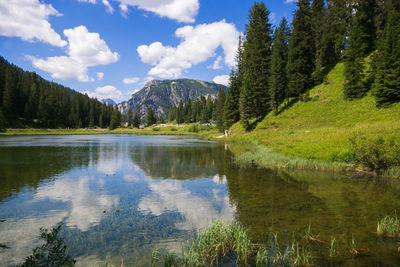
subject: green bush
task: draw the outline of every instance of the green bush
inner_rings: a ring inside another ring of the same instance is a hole
[[[175,127],[171,127],[170,130],[171,131],[177,131],[179,130]]]
[[[153,127],[152,130],[155,131],[160,131],[160,128],[158,127]]]
[[[199,132],[199,128],[197,124],[193,124],[195,125],[191,125],[188,129],[189,132],[194,132],[195,133]]]
[[[354,155],[355,162],[360,164],[373,170],[379,173],[392,167],[399,166],[400,164],[400,145],[393,139],[386,139],[386,140],[382,137],[372,138],[368,138],[361,136],[355,135],[349,139],[350,143],[351,150]]]

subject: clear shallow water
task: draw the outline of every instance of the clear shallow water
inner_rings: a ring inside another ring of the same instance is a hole
[[[72,256],[78,259],[77,266],[104,266],[105,262],[119,265],[122,258],[127,266],[148,266],[151,250],[156,247],[180,252],[182,241],[190,239],[197,230],[204,229],[216,218],[226,221],[238,220],[243,224],[255,242],[267,244],[272,233],[279,233],[280,241],[289,243],[295,234],[299,239],[311,222],[312,231],[324,242],[313,249],[314,260],[318,265],[386,266],[397,266],[400,262],[396,241],[377,238],[375,234],[377,218],[399,211],[400,197],[400,184],[396,181],[325,173],[298,171],[292,172],[234,166],[228,146],[182,137],[111,135],[89,136],[50,136],[6,137],[0,138],[0,219],[7,221],[0,223],[0,243],[8,245],[10,249],[0,249],[0,267],[19,264],[37,244],[38,228],[55,226],[60,221],[66,223],[62,233]],[[351,236],[355,237],[358,248],[367,250],[366,256],[355,258],[348,253]],[[332,259],[328,257],[329,242],[332,237],[339,241],[342,256]]]

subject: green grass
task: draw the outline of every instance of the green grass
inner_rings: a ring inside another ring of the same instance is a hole
[[[310,90],[310,102],[297,102],[287,109],[283,109],[285,104],[281,104],[281,113],[275,117],[271,112],[250,132],[246,132],[238,122],[230,128],[231,135],[230,140],[236,142],[255,142],[268,148],[266,152],[270,158],[271,153],[281,154],[298,159],[317,160],[316,165],[320,165],[322,161],[330,164],[334,162],[346,162],[351,152],[349,137],[356,135],[364,136],[368,138],[377,138],[381,136],[387,138],[400,139],[400,103],[394,105],[387,108],[376,108],[374,97],[370,93],[365,97],[359,100],[349,101],[344,100],[343,93],[344,76],[343,75],[344,66],[341,62],[326,76],[326,82],[321,84]],[[299,165],[300,169],[304,163],[287,164],[289,167]],[[275,162],[271,160],[264,160],[267,164]],[[392,174],[399,174],[397,170],[392,170]],[[337,170],[337,165],[332,168]],[[289,161],[285,159],[283,162]]]
[[[4,132],[0,133],[0,136],[31,135],[64,135],[105,134],[123,134],[146,135],[172,135],[193,136],[197,136],[208,139],[222,135],[218,131],[214,126],[210,126],[196,125],[196,131],[191,131],[195,124],[188,124],[181,127],[169,126],[162,127],[162,126],[147,127],[143,129],[129,128],[118,128],[113,130],[97,128],[91,129],[41,129],[33,128],[15,129],[11,128]]]

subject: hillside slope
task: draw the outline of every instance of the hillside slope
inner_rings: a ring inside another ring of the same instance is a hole
[[[220,86],[226,91],[226,86],[210,82],[187,79],[179,79],[177,80],[153,80],[147,83],[144,88],[132,95],[131,99],[130,99],[117,105],[121,112],[126,113],[129,109],[134,110],[139,109],[140,115],[143,117],[146,113],[148,108],[151,107],[158,116],[162,115],[166,117],[170,108],[173,106],[178,106],[180,101],[186,103],[189,99],[194,100],[202,95],[206,97],[210,96],[213,98],[217,97]]]
[[[308,159],[344,160],[349,150],[349,138],[355,134],[363,135],[368,137],[383,136],[387,137],[391,136],[400,137],[400,103],[387,108],[376,108],[374,97],[370,93],[362,99],[353,101],[344,101],[343,94],[344,75],[343,77],[344,64],[340,63],[326,76],[326,82],[315,87],[310,92],[310,102],[298,102],[285,109],[281,106],[281,113],[277,116],[269,114],[250,132],[245,132],[238,122],[229,130],[232,134],[232,139],[240,141],[255,141],[279,152],[286,154]]]

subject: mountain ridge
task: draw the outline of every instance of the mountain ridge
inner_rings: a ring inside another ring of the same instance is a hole
[[[190,100],[192,101],[203,95],[206,97],[216,98],[221,87],[226,91],[227,87],[223,85],[213,82],[191,79],[176,79],[174,80],[153,80],[146,83],[142,89],[134,93],[129,100],[121,102],[117,105],[120,112],[126,114],[129,109],[134,110],[138,109],[141,117],[145,116],[148,108],[152,108],[156,115],[166,117],[170,108],[174,106],[178,106],[181,100],[185,103]]]

